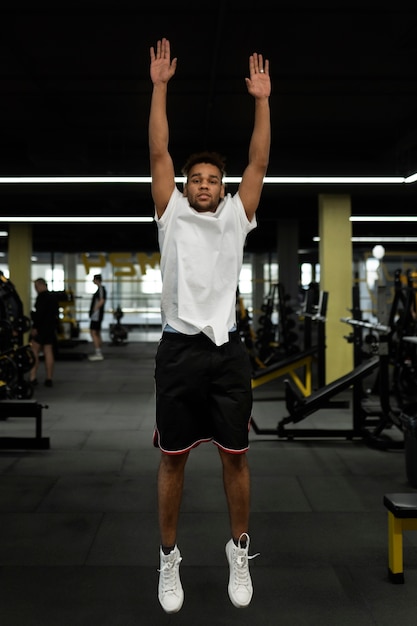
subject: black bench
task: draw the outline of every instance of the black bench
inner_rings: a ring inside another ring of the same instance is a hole
[[[364,438],[365,434],[362,414],[358,406],[361,402],[362,390],[360,381],[380,365],[380,356],[375,356],[356,367],[349,373],[321,387],[308,396],[303,396],[293,381],[288,379],[284,379],[286,405],[289,415],[281,419],[277,427],[278,437],[284,437],[288,439],[310,437],[331,437],[352,439],[356,437]],[[329,400],[335,395],[352,386],[353,402],[352,428],[342,428],[338,427],[332,428],[287,428],[287,424],[299,422],[319,409],[329,409],[337,407],[349,407],[349,403],[339,401]]]
[[[390,581],[394,583],[404,583],[403,560],[403,530],[417,530],[417,493],[390,493],[384,495],[383,500],[384,505],[388,510],[388,576]]]
[[[9,418],[21,417],[30,418],[35,418],[35,433],[34,437],[18,436],[0,436],[0,449],[50,449],[50,444],[49,437],[42,437],[42,410],[47,407],[42,405],[35,400],[5,399],[7,400],[0,400],[0,420],[5,420]]]
[[[303,397],[294,383],[289,379],[285,379],[286,403],[286,407],[290,415],[283,423],[291,422],[296,423],[323,407],[329,398],[342,391],[350,387],[353,383],[367,375],[379,365],[379,357],[376,356],[361,364],[345,375],[320,388],[308,396]]]

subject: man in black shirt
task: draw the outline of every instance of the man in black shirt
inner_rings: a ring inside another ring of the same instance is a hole
[[[39,278],[34,281],[35,288],[38,295],[35,302],[35,308],[32,312],[31,346],[35,359],[35,363],[30,373],[30,381],[33,385],[37,385],[37,372],[39,365],[39,357],[41,350],[43,353],[46,373],[45,386],[52,387],[53,383],[53,375],[55,360],[55,352],[57,340],[57,332],[59,320],[59,307],[58,300],[55,294],[49,291],[46,282],[43,278]]]
[[[89,313],[90,319],[90,332],[95,352],[89,358],[90,361],[100,361],[104,359],[102,352],[102,345],[101,328],[104,315],[105,304],[107,295],[106,294],[106,290],[102,283],[102,277],[100,273],[93,276],[93,281],[97,286],[97,291],[93,294]]]

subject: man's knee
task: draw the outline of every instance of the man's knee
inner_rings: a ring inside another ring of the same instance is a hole
[[[173,473],[182,471],[184,469],[186,462],[188,458],[188,452],[180,454],[171,454],[161,453],[160,466],[164,471]]]
[[[235,453],[229,453],[224,451],[219,448],[219,452],[222,460],[223,465],[226,469],[230,468],[230,470],[239,471],[247,467],[247,457],[246,453],[237,454]]]

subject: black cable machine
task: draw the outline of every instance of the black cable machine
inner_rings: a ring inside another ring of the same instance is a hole
[[[325,375],[325,326],[328,298],[328,292],[320,292],[319,303],[315,304],[313,291],[307,291],[304,316],[304,350],[296,352],[286,358],[275,362],[270,365],[257,368],[252,375],[252,388],[254,389],[272,380],[289,375],[294,387],[301,396],[308,396],[312,393],[313,377],[313,365],[316,364],[317,370],[317,380],[320,385],[324,385]],[[255,434],[277,434],[277,429],[263,429],[258,426],[254,417],[252,416],[251,424]],[[313,346],[312,335],[313,324],[316,324],[317,332],[316,344]]]

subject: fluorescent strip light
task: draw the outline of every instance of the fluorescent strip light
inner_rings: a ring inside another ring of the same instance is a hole
[[[417,222],[417,216],[350,216],[349,220],[352,222]]]
[[[374,237],[370,237],[362,236],[360,237],[352,237],[352,241],[355,242],[384,243],[382,242],[391,243],[413,243],[417,242],[417,237],[400,236]]]
[[[289,176],[267,176],[263,179],[265,184],[398,184],[415,182],[417,179],[417,173],[406,178],[399,176],[351,176],[297,176],[293,177]],[[28,176],[17,177],[0,177],[0,184],[99,184],[108,183],[131,184],[147,184],[151,183],[151,176],[42,176],[38,177]],[[225,183],[240,183],[242,177],[227,176],[223,179]],[[175,182],[185,182],[185,177],[175,177]]]
[[[113,216],[108,217],[96,216],[79,217],[59,216],[60,217],[52,216],[30,216],[24,217],[6,216],[4,217],[0,217],[0,222],[19,223],[149,223],[154,221],[154,217],[145,217],[141,216],[137,217]]]
[[[266,184],[398,184],[406,182],[405,177],[367,177],[325,176],[303,176],[289,177],[266,176],[263,182]],[[225,176],[224,181],[226,183],[240,183],[242,177]],[[175,179],[179,181],[185,179]]]
[[[355,243],[417,243],[417,237],[397,236],[399,237],[391,236],[384,237],[368,236],[360,236],[356,237],[351,237],[351,241]],[[320,237],[316,236],[312,238],[314,242],[320,242]]]
[[[151,176],[141,177],[117,176],[41,176],[37,177],[29,176],[19,176],[17,177],[0,177],[0,184],[74,184],[115,183],[151,183]]]
[[[356,176],[352,177],[340,176],[306,176],[304,177],[265,177],[264,183],[279,184],[397,184],[406,182],[404,177],[360,177]],[[237,183],[237,180],[232,181]]]

